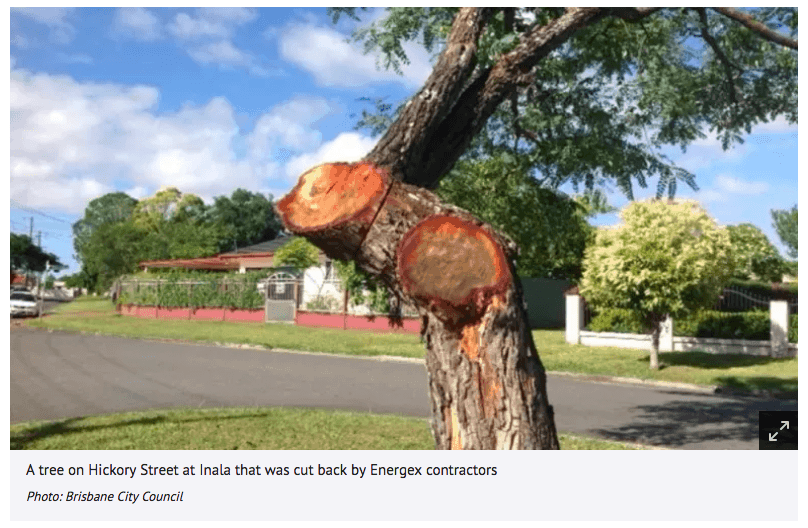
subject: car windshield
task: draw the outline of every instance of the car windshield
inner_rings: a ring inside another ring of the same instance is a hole
[[[19,292],[15,292],[17,293],[11,293],[11,300],[21,300],[25,301],[36,302],[34,296],[28,293]]]

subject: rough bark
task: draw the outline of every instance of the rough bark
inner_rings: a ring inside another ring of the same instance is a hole
[[[429,191],[399,182],[371,163],[363,162],[355,164],[324,164],[304,174],[294,189],[277,204],[278,213],[290,231],[306,236],[332,258],[346,258],[349,254],[362,268],[378,277],[396,294],[413,302],[422,314],[433,414],[433,430],[438,448],[489,449],[558,449],[557,435],[546,391],[546,378],[528,326],[520,284],[513,268],[515,244],[462,209],[443,204]]]

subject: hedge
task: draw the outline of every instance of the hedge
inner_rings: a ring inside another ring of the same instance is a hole
[[[729,313],[705,310],[674,320],[674,335],[684,337],[702,337],[732,339],[765,340],[770,339],[770,312],[755,312]],[[650,332],[650,328],[635,312],[625,309],[610,308],[600,310],[592,319],[586,329],[598,332],[613,332],[641,334]],[[792,315],[789,324],[789,339],[796,343],[796,315]]]
[[[789,316],[789,323],[788,336],[789,342],[794,343],[798,343],[798,314],[793,314]]]
[[[680,336],[730,339],[765,340],[770,340],[770,315],[768,311],[730,313],[705,310],[693,313],[686,317],[674,320],[674,336]]]
[[[650,329],[648,326],[637,313],[627,309],[611,308],[606,309],[601,309],[591,320],[587,327],[588,330],[599,332],[608,332],[631,333],[637,334],[650,333]]]

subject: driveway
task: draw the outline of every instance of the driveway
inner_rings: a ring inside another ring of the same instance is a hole
[[[429,406],[426,370],[422,363],[283,352],[139,340],[12,328],[10,336],[10,382],[11,423],[33,420],[49,420],[126,411],[180,407],[277,406],[316,407],[429,417]],[[596,383],[551,375],[547,382],[558,430],[678,449],[757,449],[757,422],[759,410],[796,410],[797,402],[700,394],[663,388]]]

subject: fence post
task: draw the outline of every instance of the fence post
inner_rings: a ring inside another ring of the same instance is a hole
[[[659,348],[659,352],[671,352],[674,350],[673,345],[673,321],[670,315],[667,315],[661,324],[661,328]]]
[[[580,344],[580,332],[583,327],[584,319],[583,301],[578,294],[566,295],[566,325],[565,338],[567,343],[572,344]]]
[[[771,322],[770,335],[771,350],[770,355],[773,357],[785,357],[788,353],[788,333],[789,311],[788,301],[782,300],[772,300],[770,303],[770,318]]]

